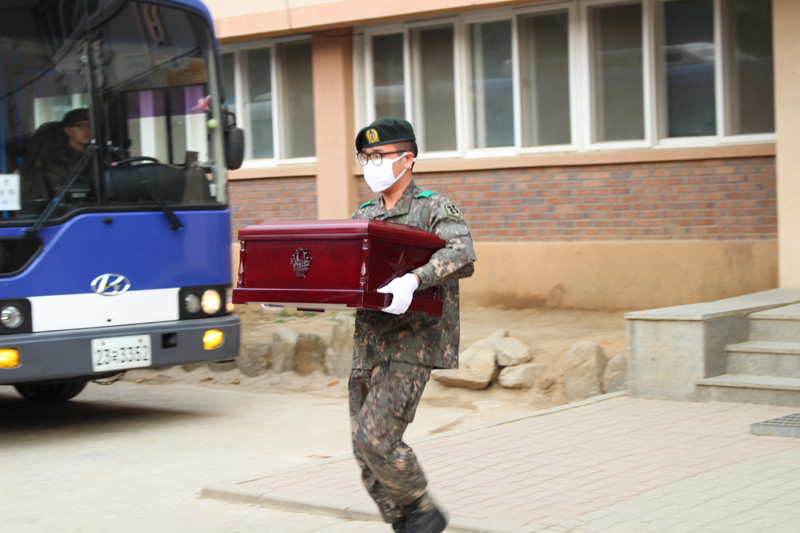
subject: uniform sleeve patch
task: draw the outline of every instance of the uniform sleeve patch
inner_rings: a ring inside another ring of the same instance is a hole
[[[443,210],[445,214],[449,217],[460,221],[463,217],[462,213],[456,205],[452,203],[448,203],[443,206]]]

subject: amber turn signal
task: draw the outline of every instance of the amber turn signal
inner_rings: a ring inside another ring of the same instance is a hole
[[[218,348],[223,342],[224,338],[224,333],[219,330],[209,330],[205,332],[203,339],[204,349],[206,350],[210,350]]]
[[[0,368],[14,368],[20,366],[20,362],[19,353],[17,349],[11,348],[0,348]]]

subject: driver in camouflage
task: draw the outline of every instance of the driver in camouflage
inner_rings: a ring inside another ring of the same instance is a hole
[[[420,398],[434,368],[457,368],[459,339],[459,279],[472,276],[476,259],[469,231],[460,211],[447,197],[432,191],[422,191],[414,182],[411,174],[417,151],[412,125],[400,118],[383,118],[362,129],[356,137],[357,158],[364,168],[365,179],[372,190],[382,196],[362,205],[350,218],[379,220],[409,225],[434,233],[446,242],[446,246],[434,253],[428,263],[392,281],[378,292],[393,294],[391,305],[382,312],[359,311],[356,316],[354,356],[349,388],[352,439],[355,457],[362,471],[362,480],[386,521],[390,522],[395,532],[416,533],[439,533],[446,528],[446,520],[426,492],[427,481],[413,451],[402,439],[405,429],[413,420]],[[443,317],[433,317],[423,313],[406,313],[415,291],[438,285],[443,304]]]

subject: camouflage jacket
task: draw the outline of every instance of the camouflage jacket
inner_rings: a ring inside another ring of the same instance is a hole
[[[385,209],[382,197],[364,204],[350,217],[354,219],[370,219],[410,225],[435,234],[447,242],[446,246],[433,254],[429,263],[412,271],[419,276],[421,282],[419,290],[438,285],[443,303],[443,317],[433,317],[423,313],[409,313],[395,315],[379,311],[358,311],[356,315],[353,368],[359,369],[370,368],[391,360],[437,368],[457,368],[460,332],[458,279],[473,275],[476,258],[469,230],[458,208],[446,196],[419,189],[412,180],[396,204],[389,212]]]

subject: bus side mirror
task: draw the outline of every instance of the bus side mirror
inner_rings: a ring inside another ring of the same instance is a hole
[[[225,130],[225,160],[227,169],[232,170],[239,169],[243,163],[244,155],[244,131],[240,128],[234,126]]]

